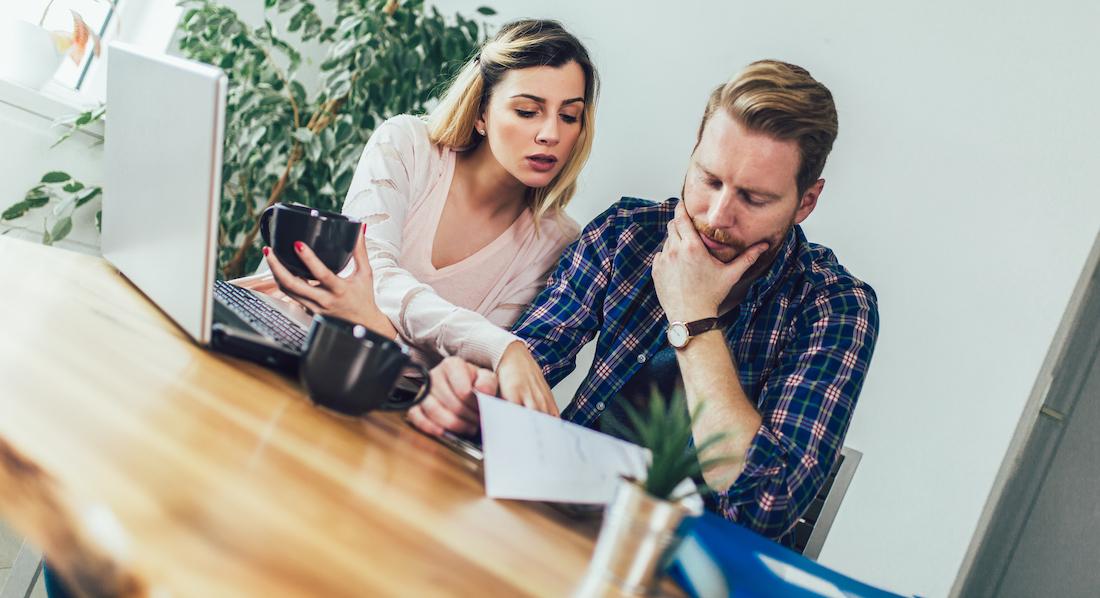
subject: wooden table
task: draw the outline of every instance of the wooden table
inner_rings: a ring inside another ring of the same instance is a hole
[[[312,406],[295,381],[259,367],[200,349],[104,260],[0,237],[0,515],[41,547],[53,568],[72,581],[118,595],[294,597],[391,596],[569,596],[579,585],[592,552],[599,521],[574,521],[545,505],[487,499],[479,468],[408,426],[397,414],[375,414],[359,420],[338,416]]]

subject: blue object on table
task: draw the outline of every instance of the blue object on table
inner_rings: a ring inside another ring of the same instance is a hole
[[[668,569],[670,576],[693,598],[857,598],[903,598],[898,595],[875,588],[842,575],[760,535],[707,510],[695,523],[684,539]]]

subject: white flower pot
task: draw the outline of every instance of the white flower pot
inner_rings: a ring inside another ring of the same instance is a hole
[[[0,16],[0,77],[38,90],[56,73],[66,53],[59,51],[51,33],[43,28],[23,20]]]

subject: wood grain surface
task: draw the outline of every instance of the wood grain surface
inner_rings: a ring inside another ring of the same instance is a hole
[[[296,381],[251,364],[209,352],[195,345],[105,260],[0,237],[0,515],[42,548],[53,567],[94,595],[299,597],[390,596],[569,596],[581,586],[600,521],[576,521],[544,505],[486,499],[480,469],[407,425],[399,414],[375,413],[357,420],[313,407]]]

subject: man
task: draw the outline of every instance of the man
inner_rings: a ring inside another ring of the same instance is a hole
[[[837,133],[837,116],[830,91],[799,67],[769,60],[751,64],[711,94],[679,200],[658,204],[624,198],[586,227],[580,239],[568,249],[546,288],[512,330],[523,342],[510,345],[493,375],[451,358],[432,371],[433,395],[410,413],[410,421],[429,433],[476,431],[478,419],[470,388],[500,393],[506,399],[554,413],[549,387],[571,372],[578,349],[599,334],[595,359],[588,376],[561,417],[600,429],[606,414],[621,412],[623,401],[636,401],[655,383],[665,394],[681,381],[689,410],[705,399],[707,407],[691,422],[695,440],[723,432],[729,435],[707,455],[735,455],[738,461],[709,468],[702,475],[713,492],[712,507],[728,518],[791,547],[794,525],[820,488],[837,457],[872,354],[879,324],[874,290],[851,275],[826,247],[809,243],[798,225],[815,209],[825,181],[819,178]]]

